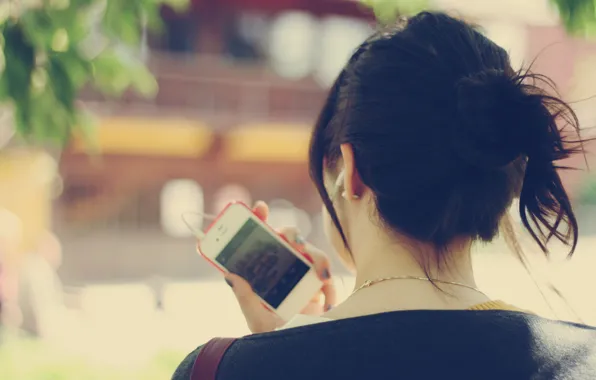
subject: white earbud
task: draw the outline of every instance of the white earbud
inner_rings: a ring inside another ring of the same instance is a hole
[[[343,192],[342,192],[341,196],[345,199],[347,200],[348,199],[347,194],[345,191]],[[359,198],[361,197],[355,194],[353,196],[352,194],[352,199],[355,200],[361,199]]]
[[[338,176],[338,177],[335,184],[335,193],[337,192],[342,185],[344,180],[345,174],[345,170],[342,170]],[[344,199],[348,200],[348,196],[345,190],[341,193],[341,195]],[[351,198],[352,200],[356,200],[361,199],[359,195],[354,194]]]

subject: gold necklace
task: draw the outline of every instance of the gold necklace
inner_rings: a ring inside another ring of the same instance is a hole
[[[391,280],[411,280],[424,281],[444,284],[462,287],[475,291],[489,298],[484,292],[477,288],[472,286],[457,282],[446,281],[428,278],[424,277],[408,276],[393,276],[391,277],[387,277],[370,280],[365,281],[364,283],[352,292],[350,296],[365,288],[367,288],[378,283]]]

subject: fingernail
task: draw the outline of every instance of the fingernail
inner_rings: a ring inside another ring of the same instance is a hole
[[[300,235],[296,235],[294,239],[296,243],[300,245],[304,245],[306,241],[305,241],[304,237],[303,237]]]
[[[231,280],[226,278],[225,280],[226,284],[232,288],[233,288],[233,284]]]
[[[329,271],[330,270],[326,269],[322,272],[322,277],[324,280],[328,280],[331,276]]]
[[[333,307],[332,305],[326,305],[325,308],[325,312],[326,312],[330,311]]]

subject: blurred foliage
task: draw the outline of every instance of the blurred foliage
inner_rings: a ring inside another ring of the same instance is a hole
[[[583,184],[580,190],[579,203],[586,205],[596,205],[596,177],[589,175]]]
[[[14,120],[17,135],[28,143],[51,144],[61,146],[75,133],[89,137],[92,124],[86,114],[77,107],[76,99],[81,88],[89,84],[106,95],[118,96],[130,87],[147,97],[157,93],[157,83],[142,61],[140,50],[144,27],[157,28],[161,27],[159,14],[161,5],[165,3],[177,9],[184,8],[189,0],[1,0],[0,5],[0,112],[10,112]]]
[[[596,0],[550,0],[557,6],[561,20],[567,31],[572,35],[583,37],[591,37],[596,36]]]
[[[596,0],[550,0],[552,4],[557,7],[562,23],[570,35],[584,37],[592,37],[596,36]],[[429,0],[360,0],[366,5],[373,9],[377,18],[384,24],[393,22],[399,14],[413,14],[429,7]]]
[[[139,366],[135,368],[115,368],[97,363],[80,356],[63,352],[43,342],[21,338],[13,338],[0,343],[0,379],[13,380],[127,380],[159,380],[170,379],[177,366],[181,362],[185,355],[184,353],[167,351],[160,352],[143,366]]]
[[[186,8],[189,0],[0,0],[0,112],[8,112],[12,114],[18,135],[29,143],[54,143],[61,146],[75,133],[91,137],[91,123],[86,114],[76,107],[76,98],[81,88],[90,85],[109,96],[118,96],[131,87],[143,95],[152,96],[157,92],[157,83],[143,63],[140,50],[144,27],[160,28],[159,8],[164,2],[176,9]],[[558,8],[563,23],[571,35],[596,35],[596,0],[550,0]],[[372,8],[381,22],[389,23],[400,14],[415,13],[429,6],[429,0],[360,0]]]
[[[429,4],[429,0],[360,0],[363,4],[373,9],[376,17],[382,24],[389,24],[395,21],[399,15],[405,15],[414,14],[428,8]]]

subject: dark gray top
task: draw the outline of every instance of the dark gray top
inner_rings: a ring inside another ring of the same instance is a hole
[[[264,380],[316,380],[411,379],[415,380],[446,379],[518,380],[565,379],[596,379],[596,328],[546,319],[525,313],[492,311],[407,311],[386,313],[323,323],[245,337],[235,342],[225,354],[218,370],[217,380],[259,379]],[[182,361],[172,380],[188,380],[200,347]]]

